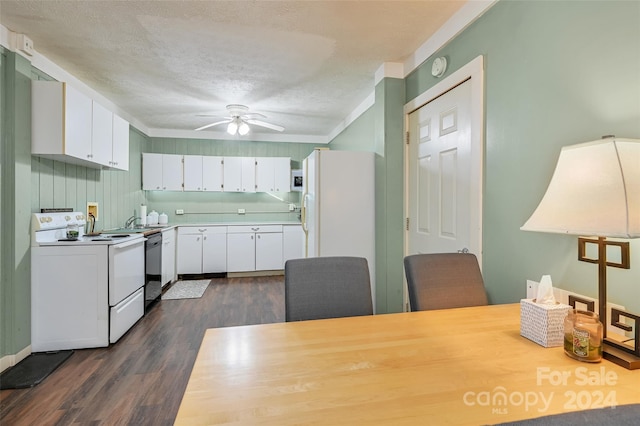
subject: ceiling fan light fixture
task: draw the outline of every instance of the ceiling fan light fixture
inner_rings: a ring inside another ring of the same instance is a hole
[[[227,129],[227,133],[231,135],[235,135],[238,131],[238,125],[235,120],[232,120],[228,125]]]
[[[238,128],[238,133],[242,136],[243,136],[249,133],[250,129],[249,125],[246,122],[242,121]]]

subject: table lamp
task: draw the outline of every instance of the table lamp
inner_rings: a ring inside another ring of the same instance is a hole
[[[628,369],[640,369],[640,316],[612,308],[611,324],[621,330],[634,333],[634,338],[628,338],[622,333],[615,338],[607,335],[607,266],[630,269],[629,242],[609,241],[607,237],[628,239],[640,237],[640,140],[616,138],[608,135],[601,140],[563,147],[550,183],[543,198],[532,215],[521,228],[522,230],[588,236],[578,238],[578,260],[598,264],[598,299],[599,315],[604,327],[603,340],[603,357]],[[607,261],[607,249],[610,245],[618,247],[621,253],[620,262]],[[586,254],[586,244],[595,244],[599,250],[597,259],[588,258]]]

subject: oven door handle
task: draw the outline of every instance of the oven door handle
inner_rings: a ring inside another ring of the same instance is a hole
[[[139,244],[143,244],[147,239],[148,238],[142,238],[140,239],[136,239],[132,241],[127,242],[113,245],[114,248],[119,249],[127,248],[128,247]]]

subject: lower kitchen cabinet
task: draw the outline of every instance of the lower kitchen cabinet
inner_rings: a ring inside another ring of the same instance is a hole
[[[290,259],[304,258],[304,250],[305,236],[301,224],[295,225],[283,225],[283,264]]]
[[[176,276],[176,232],[175,227],[171,229],[162,231],[162,261],[161,280],[163,287],[168,284],[174,281]]]
[[[264,226],[228,226],[227,231],[227,272],[243,272],[267,270],[279,270],[283,268],[283,242],[282,225],[268,225]]]
[[[192,227],[188,226],[184,227],[180,226],[178,230],[177,263],[177,274],[195,274],[225,272],[227,269],[227,226]]]

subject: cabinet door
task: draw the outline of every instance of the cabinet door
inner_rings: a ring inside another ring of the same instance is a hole
[[[255,157],[255,182],[256,192],[274,192],[275,162],[275,158],[271,157]]]
[[[162,189],[170,191],[182,191],[183,187],[183,164],[181,155],[173,155],[163,154],[162,164]]]
[[[196,155],[184,155],[184,191],[203,191],[203,157]]]
[[[283,233],[255,233],[255,270],[278,270],[283,268]]]
[[[162,280],[162,286],[164,286],[171,282],[175,279],[176,263],[176,249],[175,230],[162,231],[162,274],[161,272]]]
[[[255,271],[255,233],[229,233],[227,236],[227,272],[236,272]]]
[[[112,167],[116,168],[116,169],[128,171],[129,169],[129,123],[121,117],[116,114],[113,114],[113,125],[112,156]]]
[[[256,192],[255,185],[255,157],[241,157],[242,179],[242,192]]]
[[[65,130],[64,153],[71,156],[85,160],[91,160],[92,113],[92,100],[87,96],[67,84],[64,84],[65,96]]]
[[[290,158],[286,157],[278,157],[274,159],[274,192],[290,192],[291,182],[291,173]]]
[[[226,231],[216,231],[214,228],[209,230],[214,232],[207,232],[203,234],[203,253],[202,257],[203,269],[203,273],[208,273],[227,272],[227,236]]]
[[[178,236],[177,253],[177,274],[197,274],[202,273],[202,234],[198,233],[192,234],[181,234]]]
[[[283,266],[286,261],[290,259],[304,258],[304,232],[301,225],[287,225],[283,227]]]
[[[143,160],[142,169],[142,190],[162,190],[163,183],[162,179],[163,159],[163,155],[154,153],[143,153],[142,156]]]
[[[224,183],[223,191],[228,192],[242,192],[242,157],[224,157],[223,174],[224,178],[223,185]]]
[[[202,183],[204,191],[215,192],[223,191],[223,157],[213,156],[204,156],[202,159]]]
[[[96,101],[92,101],[92,128],[91,151],[91,161],[109,167],[112,165],[112,151],[113,129],[113,113]]]

